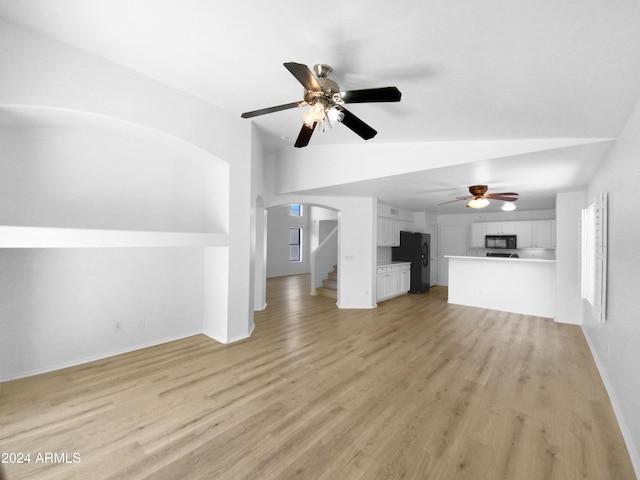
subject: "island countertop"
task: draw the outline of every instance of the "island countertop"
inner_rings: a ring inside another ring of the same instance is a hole
[[[491,261],[526,262],[547,262],[554,263],[557,261],[554,259],[540,259],[530,258],[508,257],[498,257],[476,256],[463,256],[449,255],[445,255],[445,258],[458,258],[462,259],[485,260]]]

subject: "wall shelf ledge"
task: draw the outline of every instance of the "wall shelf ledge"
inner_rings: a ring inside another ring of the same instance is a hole
[[[2,225],[0,229],[0,248],[121,248],[144,247],[221,247],[228,246],[228,233],[187,232],[145,231],[68,228],[36,227],[30,226],[10,226]]]

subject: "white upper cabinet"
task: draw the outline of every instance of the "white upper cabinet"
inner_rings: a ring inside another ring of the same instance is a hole
[[[471,235],[470,248],[485,248],[485,235],[517,235],[517,248],[535,248],[554,249],[556,245],[556,224],[555,220],[535,220],[532,221],[490,222],[480,222],[472,223],[471,228]]]
[[[478,222],[471,225],[471,248],[485,248],[485,237],[487,233],[487,223]]]
[[[533,248],[533,222],[529,221],[523,221],[521,222],[515,222],[516,224],[515,233],[517,237],[516,244],[518,248]]]
[[[555,248],[556,244],[556,224],[555,220],[547,220],[545,221],[539,221],[533,222],[533,247],[538,248]]]
[[[377,228],[376,236],[377,242],[377,246],[399,246],[400,242],[400,231],[413,231],[413,221],[409,219],[413,213],[408,212],[381,204],[378,205]]]
[[[516,234],[516,224],[520,222],[486,222],[487,228],[486,235],[509,235]]]

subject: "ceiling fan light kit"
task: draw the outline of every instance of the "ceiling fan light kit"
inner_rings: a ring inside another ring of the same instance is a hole
[[[318,125],[324,131],[338,123],[342,123],[365,140],[371,139],[377,134],[375,130],[345,108],[344,103],[395,102],[399,102],[401,98],[401,92],[395,87],[387,87],[348,91],[341,91],[337,83],[327,77],[332,71],[331,66],[324,64],[317,64],[313,66],[315,74],[305,65],[293,62],[283,63],[290,72],[305,88],[303,100],[286,104],[243,113],[241,118],[248,118],[307,105],[311,107],[303,118],[303,124],[294,146],[299,148],[307,146],[314,131]]]
[[[475,198],[468,202],[467,207],[473,208],[476,209],[484,208],[490,204],[490,202],[485,198]]]

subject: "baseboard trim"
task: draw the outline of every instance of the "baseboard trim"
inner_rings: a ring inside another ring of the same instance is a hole
[[[233,343],[242,340],[246,339],[251,337],[255,329],[255,324],[253,324],[250,329],[248,333],[239,335],[232,337],[224,337],[219,335],[211,334],[204,332],[203,333],[210,338],[220,343],[227,344]]]
[[[84,357],[80,359],[61,363],[50,366],[29,370],[21,372],[1,378],[0,382],[5,382],[51,372],[100,360],[114,356],[132,352],[138,350],[182,339],[196,335],[202,334],[201,330],[196,331],[192,331],[173,336],[142,343],[120,349],[109,351],[101,354]]]
[[[593,357],[597,368],[601,377],[608,395],[616,418],[624,440],[637,478],[640,478],[640,456],[636,448],[635,443],[623,416],[616,396],[606,372],[601,362],[594,344],[590,338],[587,330],[582,326],[583,333]]]

